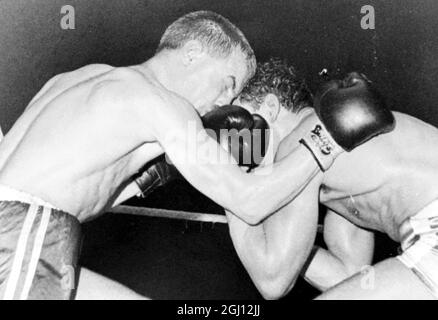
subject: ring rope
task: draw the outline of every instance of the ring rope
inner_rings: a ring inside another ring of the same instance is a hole
[[[213,214],[191,212],[183,211],[179,211],[163,209],[142,207],[129,206],[123,205],[119,205],[109,210],[109,212],[123,214],[129,214],[143,216],[155,217],[186,220],[203,222],[222,223],[226,224],[227,220],[225,215]]]
[[[112,208],[108,211],[117,214],[129,214],[133,215],[153,217],[175,219],[204,222],[219,223],[227,224],[228,223],[225,215],[213,214],[171,210],[155,208],[141,207],[122,205]],[[323,224],[318,224],[317,230],[318,234],[323,232]]]

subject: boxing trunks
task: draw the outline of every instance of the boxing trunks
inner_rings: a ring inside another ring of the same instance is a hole
[[[402,254],[396,257],[405,265],[413,271],[416,275],[427,287],[434,296],[438,299],[438,200],[435,200],[415,215],[406,219],[401,225],[400,229]]]
[[[76,218],[58,209],[46,202],[29,194],[0,185],[0,299],[48,299],[52,300],[69,299],[73,297],[77,276],[77,262],[80,246],[80,223]]]

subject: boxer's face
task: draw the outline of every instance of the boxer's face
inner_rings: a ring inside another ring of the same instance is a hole
[[[218,106],[229,104],[237,95],[241,90],[248,77],[248,72],[246,64],[246,59],[241,51],[235,50],[229,57],[223,58],[213,57],[207,54],[203,60],[199,62],[195,69],[192,85],[188,88],[190,100],[201,115],[201,116]]]

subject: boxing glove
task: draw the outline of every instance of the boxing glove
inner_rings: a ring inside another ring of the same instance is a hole
[[[247,167],[248,171],[258,166],[264,158],[268,147],[269,135],[269,126],[264,118],[256,114],[252,115],[246,110],[240,107],[232,105],[227,105],[211,111],[202,117],[203,124],[208,133],[220,143],[221,142],[228,144],[228,149],[239,165]],[[133,179],[141,191],[140,196],[145,197],[157,188],[182,177],[176,167],[167,161],[164,155],[162,155],[147,164]]]
[[[135,182],[141,191],[140,197],[145,197],[148,195],[158,187],[165,185],[169,182],[182,177],[178,170],[177,170],[175,166],[167,162],[164,155],[163,155],[156,158],[152,161],[147,164],[134,178]]]
[[[239,166],[247,167],[248,171],[260,165],[267,151],[269,140],[269,126],[265,119],[257,114],[252,114],[243,108],[235,105],[225,105],[206,114],[202,117],[202,122],[210,135],[214,134],[218,142],[228,144],[228,149],[235,160],[238,162]]]
[[[299,141],[310,150],[322,170],[326,171],[331,166],[338,155],[345,151],[349,152],[377,135],[392,131],[395,126],[394,116],[386,106],[384,99],[368,79],[362,74],[355,72],[349,74],[342,80],[335,80],[329,81],[322,85],[315,96],[314,109],[319,119],[312,129]]]

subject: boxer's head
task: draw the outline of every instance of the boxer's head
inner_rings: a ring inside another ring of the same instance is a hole
[[[157,51],[157,56],[166,56],[167,70],[167,83],[170,90],[174,91],[185,98],[195,106],[201,115],[212,109],[216,105],[223,105],[228,104],[236,97],[250,77],[254,74],[256,65],[254,53],[243,33],[227,19],[215,13],[207,11],[199,11],[187,14],[177,20],[167,28],[160,41]]]
[[[252,113],[258,113],[267,120],[271,128],[276,128],[285,136],[292,130],[297,123],[296,116],[300,111],[313,105],[313,97],[304,81],[297,76],[293,67],[284,60],[277,58],[271,58],[267,61],[262,63],[258,63],[255,75],[244,88],[234,103],[243,107]]]

